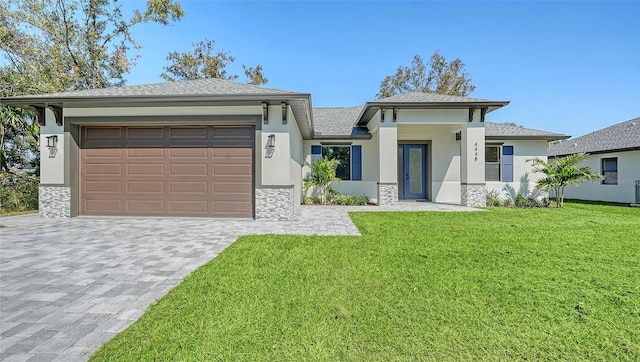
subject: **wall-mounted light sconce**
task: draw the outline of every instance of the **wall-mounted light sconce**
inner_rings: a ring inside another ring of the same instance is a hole
[[[393,122],[396,122],[397,120],[397,110],[398,110],[397,108],[393,108]]]
[[[461,131],[457,132],[455,134],[455,139],[456,141],[460,141],[461,139]]]
[[[276,148],[275,147],[275,134],[271,134],[268,136],[267,147],[267,148],[272,149]]]
[[[56,135],[51,135],[53,136],[48,136],[46,137],[47,141],[47,147],[50,148],[57,148],[58,136]]]
[[[264,124],[268,124],[268,105],[265,101],[263,104],[262,102],[263,114],[263,122]]]
[[[381,108],[381,122],[384,122],[385,116],[385,108]]]
[[[281,102],[282,114],[282,124],[287,124],[287,103],[283,102]]]

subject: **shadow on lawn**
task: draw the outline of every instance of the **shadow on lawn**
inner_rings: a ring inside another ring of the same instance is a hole
[[[630,203],[622,203],[603,201],[586,200],[576,199],[565,199],[565,203],[579,204],[586,205],[590,205],[611,206],[626,207],[630,207]],[[554,200],[555,203],[555,198],[551,198],[550,200]]]

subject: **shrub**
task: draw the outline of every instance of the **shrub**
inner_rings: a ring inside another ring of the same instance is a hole
[[[343,195],[337,195],[333,198],[332,202],[338,205],[366,205],[369,203],[369,199],[365,196]]]
[[[486,193],[486,206],[492,207],[496,207],[501,206],[502,201],[500,197],[500,193],[496,190],[495,189]]]
[[[38,210],[38,179],[30,176],[13,174],[14,173],[2,172],[0,175],[0,213],[21,211]]]

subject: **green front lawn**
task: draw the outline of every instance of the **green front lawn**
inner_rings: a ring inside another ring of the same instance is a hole
[[[551,360],[638,360],[640,356],[640,208],[568,203],[565,209],[491,209],[487,212],[463,213],[360,213],[351,214],[363,237],[280,236],[274,235],[243,237],[215,259],[195,272],[149,309],[137,323],[104,345],[91,359],[96,360],[272,360],[311,361],[478,360],[546,359]]]

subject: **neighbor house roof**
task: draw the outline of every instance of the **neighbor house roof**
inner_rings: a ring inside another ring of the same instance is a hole
[[[221,79],[210,78],[203,79],[130,86],[65,92],[0,98],[0,102],[18,106],[96,107],[151,107],[160,105],[165,106],[234,106],[272,104],[288,103],[293,112],[302,134],[306,138],[310,138],[312,133],[311,118],[308,110],[311,106],[310,93],[300,93],[265,87],[233,82]]]
[[[510,101],[495,101],[491,100],[458,96],[418,92],[411,92],[379,99],[365,104],[358,118],[358,125],[363,126],[367,124],[379,110],[383,108],[414,109],[424,109],[428,108],[447,109],[456,109],[485,108],[490,112],[508,104]]]
[[[561,156],[578,153],[602,153],[633,150],[640,150],[640,117],[638,117],[582,136],[559,143],[548,148],[548,156]]]
[[[545,140],[550,141],[570,138],[570,136],[551,132],[543,131],[511,125],[498,123],[485,122],[485,137],[489,140],[509,139],[514,140],[514,139],[527,140]]]

